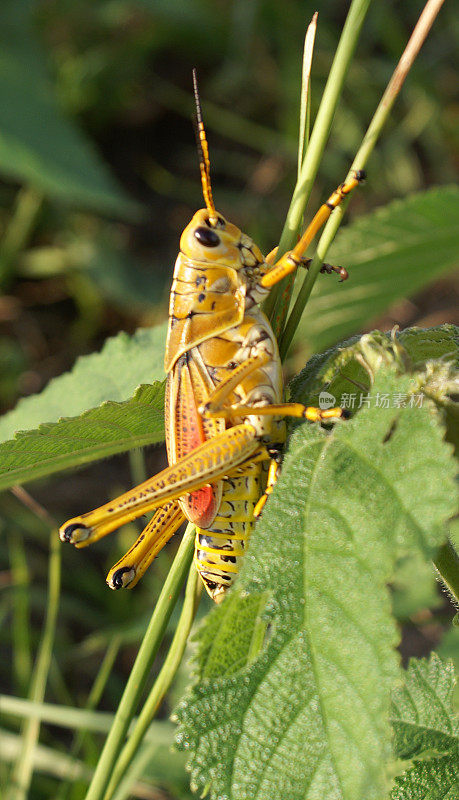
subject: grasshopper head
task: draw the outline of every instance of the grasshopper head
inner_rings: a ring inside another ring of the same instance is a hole
[[[243,233],[237,226],[229,222],[221,215],[217,213],[211,218],[207,209],[200,209],[193,217],[181,236],[180,245],[181,252],[190,259],[199,262],[206,262],[210,265],[222,265],[233,268],[237,271],[246,267],[252,268],[263,261],[263,257],[259,249],[247,235]]]

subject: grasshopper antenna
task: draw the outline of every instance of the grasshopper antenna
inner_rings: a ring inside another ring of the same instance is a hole
[[[194,68],[192,73],[193,77],[193,86],[196,110],[197,137],[198,153],[202,187],[204,200],[209,214],[209,221],[211,225],[216,224],[218,217],[213,200],[210,175],[210,163],[207,139],[202,116],[202,111],[198,87],[197,70]]]

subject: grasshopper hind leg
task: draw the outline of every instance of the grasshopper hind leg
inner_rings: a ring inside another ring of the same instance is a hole
[[[106,581],[110,588],[115,590],[126,587],[133,588],[141,578],[154,559],[169,540],[179,528],[186,519],[177,501],[171,501],[156,511],[144,530],[130,549],[112,568],[108,574]]]

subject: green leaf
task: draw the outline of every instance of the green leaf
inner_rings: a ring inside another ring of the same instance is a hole
[[[444,521],[452,511],[454,467],[438,421],[427,403],[422,408],[363,407],[352,421],[336,425],[332,433],[303,424],[292,437],[280,479],[253,536],[235,591],[205,623],[197,665],[198,681],[176,713],[181,723],[177,743],[189,751],[193,787],[200,789],[210,784],[212,798],[235,800],[270,800],[274,797],[307,800],[338,798],[345,800],[381,800],[388,788],[386,765],[392,752],[389,720],[390,690],[399,673],[394,648],[399,638],[391,614],[386,583],[392,578],[397,557],[411,550],[430,558],[444,539]],[[247,612],[233,598],[244,598],[247,591],[255,599],[265,592],[271,597],[265,614],[270,625],[263,651],[251,662],[248,656]],[[413,384],[409,376],[400,376],[386,363],[379,372],[372,390],[376,393],[408,393]],[[212,638],[217,613],[222,636]],[[236,673],[226,665],[239,661],[242,666]]]
[[[354,394],[356,398],[354,408],[358,408],[360,395],[368,392],[371,384],[371,369],[367,362],[374,344],[380,351],[376,358],[382,357],[383,350],[390,356],[392,346],[390,334],[383,334],[377,331],[362,337],[353,337],[310,359],[303,370],[291,381],[289,388],[292,400],[306,402],[311,405],[319,405],[319,393],[324,390],[336,397],[336,404],[339,405],[344,394]],[[409,328],[395,333],[395,342],[403,347],[413,367],[422,367],[425,361],[432,359],[450,361],[459,365],[459,327],[449,324],[445,324],[431,329]]]
[[[438,655],[443,659],[451,659],[454,665],[456,673],[459,672],[459,618],[457,614],[451,627],[444,636],[438,648]],[[459,711],[459,685],[456,683],[453,700],[453,707],[456,713]]]
[[[118,403],[109,401],[74,418],[62,419],[57,423],[45,423],[35,430],[18,433],[15,438],[0,445],[0,490],[19,483],[24,483],[67,469],[75,467],[138,447],[154,444],[164,439],[163,411],[164,401],[164,385],[157,382],[152,386],[140,386],[131,400]]]
[[[266,628],[266,623],[262,618],[267,599],[266,595],[257,595],[242,597],[235,593],[230,595],[225,608],[216,608],[210,617],[207,626],[200,631],[200,646],[201,676],[211,678],[217,674],[225,677],[235,674],[242,668],[251,662],[261,648]],[[238,628],[236,633],[232,625],[233,613],[237,613],[238,623]],[[224,647],[229,636],[234,646],[230,649]],[[221,658],[221,654],[224,650],[227,659],[223,665]]]
[[[455,756],[444,756],[440,758],[433,758],[426,762],[420,761],[396,781],[396,785],[391,794],[391,800],[457,800],[459,793],[459,785],[457,777],[458,765],[458,759],[456,754]]]
[[[41,393],[21,400],[15,409],[0,418],[0,442],[9,439],[18,431],[32,429],[43,423],[56,422],[61,417],[76,416],[109,400],[121,402],[131,397],[134,391],[140,384],[164,379],[163,361],[166,325],[141,329],[131,336],[123,332],[106,341],[101,352],[79,358],[71,371],[51,381]]]
[[[452,700],[455,682],[454,670],[451,662],[444,663],[433,653],[429,660],[411,660],[405,676],[405,685],[394,693],[391,714],[395,737],[395,752],[399,758],[412,761],[409,769],[396,779],[396,784],[391,795],[392,800],[446,800],[454,800],[459,794],[459,721],[452,708]]]
[[[332,264],[340,264],[349,269],[350,279],[341,285],[329,276],[320,276],[297,333],[298,339],[309,341],[313,350],[320,350],[361,328],[396,301],[413,294],[456,265],[459,240],[459,229],[456,211],[459,189],[455,185],[436,188],[398,200],[357,220],[339,232],[327,258]]]
[[[446,323],[436,327],[425,329],[414,327],[397,332],[396,337],[406,350],[411,360],[414,365],[433,359],[442,359],[451,360],[455,366],[459,366],[459,329],[456,325]]]
[[[33,5],[29,0],[3,0],[0,12],[0,171],[6,177],[32,185],[50,197],[111,214],[137,216],[139,207],[125,195],[97,153],[94,146],[72,122],[62,116],[58,108],[51,83],[47,74],[45,58],[35,38],[31,17]]]

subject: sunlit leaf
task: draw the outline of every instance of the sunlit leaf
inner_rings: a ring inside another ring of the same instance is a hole
[[[356,399],[355,406],[357,409],[360,395],[368,393],[371,381],[371,365],[364,366],[365,359],[369,357],[373,342],[377,340],[380,347],[384,350],[390,351],[391,335],[374,332],[365,337],[353,337],[310,359],[303,370],[290,382],[291,399],[318,406],[320,392],[325,389],[335,397],[338,406],[344,394],[354,394]],[[399,343],[406,352],[409,362],[408,366],[413,369],[431,359],[443,359],[455,365],[459,364],[459,330],[456,325],[445,324],[431,329],[409,328],[395,333],[395,342]]]
[[[151,386],[140,386],[131,400],[118,403],[109,401],[74,418],[64,418],[56,423],[46,423],[33,430],[18,433],[15,438],[0,444],[0,490],[16,484],[26,482],[119,453],[160,442],[164,437],[163,413],[164,397],[164,385],[158,382]]]
[[[390,692],[399,671],[394,649],[398,636],[392,619],[386,583],[392,578],[398,555],[412,551],[431,558],[445,536],[444,522],[453,509],[453,463],[438,420],[427,403],[422,407],[363,407],[353,420],[335,426],[333,433],[302,424],[292,437],[280,480],[253,535],[235,592],[236,597],[269,595],[267,642],[253,662],[248,659],[248,631],[241,637],[242,612],[245,626],[251,624],[231,596],[217,611],[223,635],[211,643],[212,615],[202,630],[202,644],[197,663],[198,681],[178,710],[180,745],[189,750],[192,782],[196,788],[211,787],[211,797],[235,800],[307,799],[380,800],[388,789],[387,765],[392,755],[389,719]],[[371,391],[375,393],[409,393],[414,381],[383,361]],[[235,673],[226,666],[240,660],[241,668]]]
[[[391,716],[395,734],[395,752],[398,757],[410,761],[410,768],[396,779],[396,785],[391,794],[392,800],[455,800],[459,794],[459,720],[452,707],[453,690],[456,682],[452,662],[444,663],[433,653],[429,660],[411,660],[405,678],[405,685],[394,693]]]

